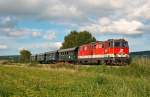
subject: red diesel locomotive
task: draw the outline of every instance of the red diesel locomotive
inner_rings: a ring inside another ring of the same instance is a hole
[[[106,41],[99,41],[87,44],[85,44],[79,47],[78,50],[78,63],[85,64],[93,63],[94,64],[101,64],[99,63],[112,64],[112,65],[115,64],[121,65],[128,64],[129,62],[129,49],[128,42],[124,39],[110,39]]]

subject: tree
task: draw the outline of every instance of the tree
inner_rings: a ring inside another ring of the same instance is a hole
[[[21,50],[20,53],[20,61],[23,62],[30,62],[30,60],[31,52],[27,50]]]
[[[95,42],[96,41],[95,37],[92,36],[91,33],[90,33],[87,31],[83,31],[79,32],[75,31],[71,31],[66,37],[65,35],[64,42],[62,44],[61,50],[62,49],[74,47],[80,46],[80,45],[92,42]]]

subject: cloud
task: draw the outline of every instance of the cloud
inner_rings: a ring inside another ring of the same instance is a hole
[[[35,37],[39,36],[40,32],[35,32],[34,30],[25,28],[19,28],[21,29],[13,28],[1,28],[0,31],[1,36],[5,36],[10,37],[20,38],[30,36]]]
[[[47,20],[51,22],[59,22],[57,23],[71,22],[70,24],[74,23],[83,24],[90,22],[89,18],[97,19],[102,17],[121,18],[143,17],[146,19],[149,19],[149,13],[148,13],[150,9],[150,1],[148,0],[102,0],[43,0],[0,0],[0,17],[8,16],[12,16],[16,18],[23,19],[25,18],[35,20]]]
[[[22,28],[18,28],[16,27],[17,23],[17,20],[15,18],[8,16],[4,17],[0,17],[0,34],[1,36],[5,36],[9,38],[10,37],[20,38],[25,37],[42,37],[42,38],[50,40],[55,38],[55,34],[53,31],[53,33],[49,31],[44,31],[40,29],[36,29]],[[42,34],[43,33],[45,34]]]
[[[34,38],[39,38],[47,40],[52,40],[56,38],[56,32],[50,31],[51,30],[44,31],[40,29],[35,29],[21,28],[17,29],[19,28],[0,28],[0,34],[1,36],[5,36],[9,38],[9,37],[14,38],[25,38],[29,37]]]
[[[71,5],[66,5],[65,2],[60,1],[62,0],[45,0],[47,1],[39,0],[7,0],[0,0],[0,11],[1,15],[0,16],[12,16],[16,17],[20,19],[24,18],[36,20],[45,20],[54,21],[52,20],[58,21],[59,19],[59,21],[76,19],[77,20],[76,18],[80,18],[80,16],[82,13],[79,9],[78,11],[77,6]]]
[[[45,42],[47,43],[42,43],[38,44],[40,43],[36,44],[34,44],[30,47],[33,48],[42,49],[45,48],[43,49],[48,49],[55,50],[60,48],[61,46],[61,42],[51,42],[49,43]]]
[[[41,2],[44,0],[0,0],[0,11],[1,15],[11,15],[9,14],[16,16],[23,16],[23,14],[26,14],[28,16],[37,15],[41,9],[45,8],[43,7],[42,6],[46,3],[44,2],[45,3]]]
[[[43,37],[44,39],[48,40],[52,40],[56,38],[56,34],[53,32],[49,31],[45,33]]]
[[[0,49],[7,49],[8,47],[8,46],[4,44],[0,44]]]
[[[141,18],[141,17],[146,19],[150,19],[150,13],[149,15],[150,9],[150,1],[148,0],[147,1],[143,0],[143,2],[138,2],[141,3],[137,5],[139,6],[132,6],[135,8],[129,8],[127,9],[128,17],[135,18]]]
[[[143,26],[144,27],[137,29],[140,31],[146,32],[144,33],[146,34],[150,33],[150,25],[147,25]]]
[[[0,17],[0,29],[3,28],[11,28],[15,27],[16,24],[16,20],[15,19],[8,16],[4,17]]]
[[[21,40],[26,43],[33,45],[32,49],[36,48],[38,49],[43,48],[55,48],[61,44],[56,42],[54,43],[47,43],[47,41],[54,41],[55,39],[62,40],[59,36],[57,38],[57,31],[64,32],[60,34],[63,36],[66,34],[65,31],[59,31],[62,29],[69,30],[68,33],[71,30],[88,30],[95,35],[101,34],[116,35],[120,36],[124,35],[128,37],[137,35],[141,37],[148,34],[150,30],[150,13],[149,15],[150,7],[150,0],[0,0],[0,37],[3,42],[2,37],[6,38],[6,40],[10,42],[10,44],[16,45],[16,48],[21,47],[22,43],[20,43],[20,39]],[[49,25],[50,27],[54,27],[54,32],[47,28],[42,25]],[[30,40],[37,41],[40,43],[34,44],[33,42],[29,43]],[[52,26],[48,24],[52,24],[52,23],[60,26]],[[29,24],[23,25],[24,21]],[[9,41],[11,37],[11,39],[15,41]],[[39,21],[44,23],[40,24]],[[37,28],[37,24],[34,23],[39,23]],[[45,23],[44,21],[48,22],[50,23]],[[24,46],[28,48],[28,45]]]
[[[34,31],[32,32],[31,32],[33,37],[37,37],[41,36],[41,32],[38,32]]]
[[[120,19],[116,21],[112,20],[108,18],[104,17],[105,18],[101,18],[98,23],[94,24],[87,25],[80,28],[80,30],[87,30],[96,34],[105,34],[109,33],[108,34],[112,33],[117,34],[132,35],[143,34],[144,32],[140,30],[138,30],[144,26],[144,24],[139,21],[134,20],[130,21],[125,19]]]
[[[18,50],[25,49],[27,49],[31,51],[33,55],[34,54],[37,54],[36,50],[37,51],[39,52],[37,53],[42,52],[42,53],[48,51],[57,50],[61,47],[62,43],[60,42],[44,42],[42,43],[33,43],[35,44],[32,43],[25,46],[22,46],[18,48]]]
[[[7,34],[8,36],[13,37],[23,37],[29,34],[29,31],[25,29],[18,29],[20,30],[14,29],[10,29],[10,30]]]
[[[72,28],[76,28],[75,26],[79,27],[85,25],[89,25],[93,26],[89,29],[97,28],[99,27],[98,25],[93,23],[94,22],[99,20],[99,18],[107,17],[108,18],[114,23],[110,24],[115,26],[111,27],[112,28],[107,28],[106,26],[101,28],[104,32],[106,29],[116,29],[121,30],[120,34],[124,33],[130,35],[131,32],[128,31],[123,33],[122,30],[125,30],[125,28],[119,26],[121,25],[118,25],[118,29],[115,25],[117,25],[118,23],[122,25],[121,23],[126,22],[127,25],[134,24],[139,24],[135,26],[140,26],[140,22],[142,25],[142,21],[145,20],[150,19],[149,10],[150,12],[150,1],[148,0],[98,0],[43,0],[0,0],[0,19],[4,21],[0,21],[0,27],[5,28],[9,28],[13,27],[17,23],[11,20],[15,19],[14,18],[18,20],[26,19],[30,20],[46,20],[50,22],[55,22],[63,24],[67,24],[71,26]],[[135,28],[128,27],[130,30],[134,30],[135,32],[132,33],[141,33],[143,32],[135,31],[136,28],[134,25]],[[13,30],[11,35],[18,36],[17,32]],[[40,36],[40,35],[37,31],[37,33],[33,32],[33,36]],[[72,24],[75,24],[73,27]],[[105,19],[104,21],[101,22],[105,22]],[[116,31],[114,34],[117,33]],[[108,31],[111,32],[113,31]]]
[[[67,6],[61,3],[59,4],[57,4],[47,8],[47,9],[44,14],[48,16],[58,17],[62,17],[63,19],[66,18],[74,18],[79,16],[83,14],[79,11],[81,10],[76,9],[78,8],[74,6]]]

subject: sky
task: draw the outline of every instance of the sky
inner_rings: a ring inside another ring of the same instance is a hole
[[[150,40],[150,0],[0,0],[0,55],[14,55],[19,54],[19,50],[25,49],[29,50],[33,54],[45,52],[53,50],[59,49],[64,38],[69,32],[74,30],[81,31],[88,30],[97,40],[102,41],[109,39],[118,38],[124,38],[129,41],[130,52],[139,51],[150,50],[150,44],[149,46]]]

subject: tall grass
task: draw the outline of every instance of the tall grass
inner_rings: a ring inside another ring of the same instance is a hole
[[[132,64],[131,64],[127,66],[112,66],[100,65],[90,66],[63,64],[44,65],[35,67],[33,66],[27,66],[23,67],[17,66],[6,66],[0,65],[0,97],[150,97],[150,66],[149,64],[139,63],[139,62],[135,60],[135,62],[133,59]]]
[[[131,60],[132,64],[144,65],[148,65],[147,66],[149,65],[150,67],[150,57],[146,56],[134,56],[136,57],[132,57],[132,62]]]

